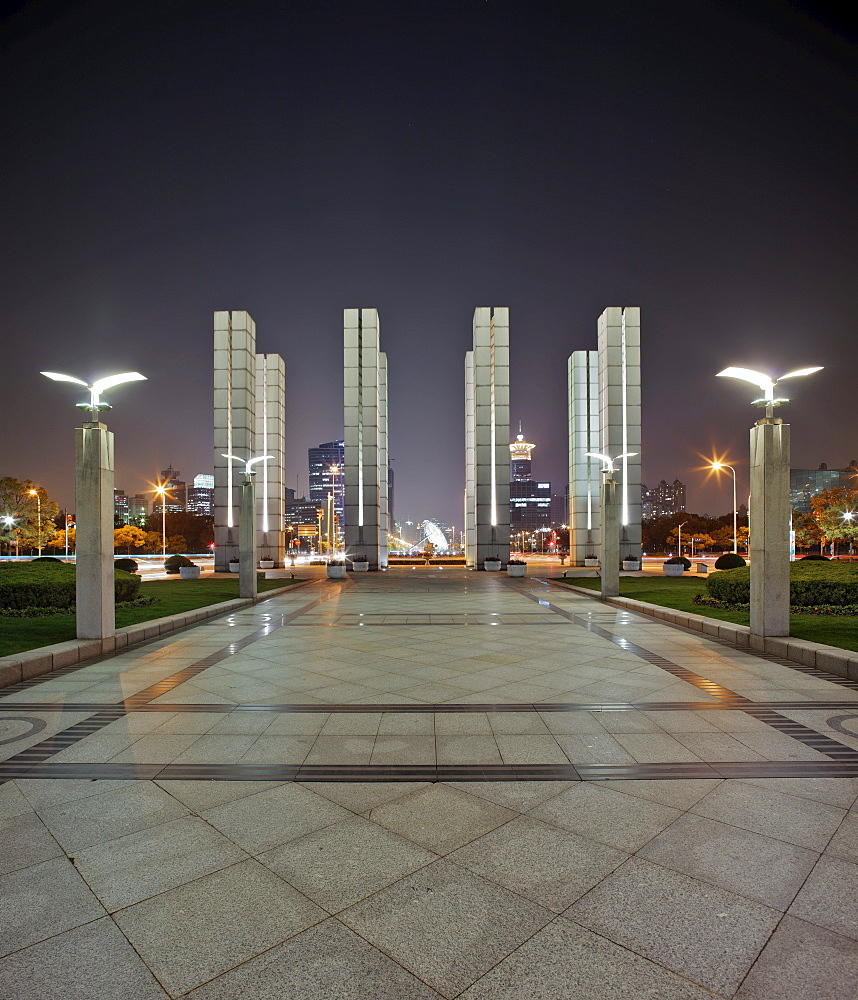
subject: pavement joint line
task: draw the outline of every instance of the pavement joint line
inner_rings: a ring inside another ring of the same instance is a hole
[[[755,706],[752,701],[737,693],[673,662],[660,654],[655,653],[573,612],[568,612],[522,587],[515,587],[517,591],[530,600],[536,602],[578,625],[675,676],[740,709]],[[829,756],[843,757],[853,755],[858,759],[858,752],[847,746],[807,727],[776,714],[760,719],[776,730],[804,744],[814,741],[814,749]],[[672,623],[664,622],[665,627],[673,627]]]

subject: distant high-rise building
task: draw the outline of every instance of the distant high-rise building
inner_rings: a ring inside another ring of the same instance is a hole
[[[530,480],[532,472],[532,462],[531,458],[535,445],[524,441],[520,422],[519,431],[516,440],[509,445],[510,453],[510,480]]]
[[[138,526],[143,526],[148,518],[150,509],[151,496],[146,494],[138,493],[129,499],[129,522]]]
[[[790,469],[790,501],[792,509],[805,513],[811,513],[811,498],[821,491],[840,488],[858,491],[858,462],[853,459],[845,469],[829,469],[826,463],[821,463],[818,469]]]
[[[114,523],[117,525],[125,525],[129,523],[130,517],[130,509],[129,500],[125,492],[114,488]]]
[[[344,510],[344,439],[320,444],[318,447],[308,449],[309,483],[309,499],[322,503],[326,501],[329,494],[333,494],[335,507],[341,529],[343,524]]]
[[[686,486],[676,478],[672,485],[663,480],[653,489],[648,489],[645,485],[641,485],[642,505],[642,518],[648,520],[680,513],[686,509]]]
[[[198,474],[193,481],[193,485],[187,488],[187,512],[200,515],[213,515],[214,481],[214,474]]]
[[[160,483],[167,488],[167,493],[162,500],[159,495],[155,493],[155,501],[153,505],[153,513],[161,514],[163,505],[167,513],[176,513],[185,512],[187,508],[187,487],[185,482],[179,479],[180,473],[171,466],[161,472]]]

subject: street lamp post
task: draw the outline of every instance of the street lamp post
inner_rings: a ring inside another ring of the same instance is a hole
[[[677,526],[678,535],[677,550],[677,555],[680,556],[682,555],[681,550],[681,528],[689,522],[683,522]]]
[[[822,369],[818,366],[792,371],[776,379],[758,371],[733,367],[722,370],[717,376],[733,377],[760,387],[765,394],[753,404],[765,407],[765,415],[750,430],[750,493],[753,500],[750,534],[754,539],[754,557],[751,563],[750,590],[750,642],[753,649],[766,649],[765,637],[789,636],[790,630],[789,608],[790,590],[790,546],[789,542],[790,508],[789,500],[790,426],[774,415],[774,408],[789,400],[774,397],[775,386],[784,379],[809,375]]]
[[[733,467],[719,461],[711,462],[711,468],[716,471],[727,469],[731,472],[732,476],[733,498],[733,550],[734,554],[738,553],[737,534],[737,500],[736,473]]]
[[[83,386],[90,391],[90,402],[76,404],[89,415],[75,433],[76,460],[75,499],[77,552],[76,557],[76,638],[106,640],[102,647],[105,652],[113,648],[115,629],[115,581],[113,546],[114,454],[113,434],[100,419],[102,412],[110,409],[109,404],[101,401],[101,392],[127,382],[145,380],[145,376],[135,372],[127,372],[96,380],[91,384],[75,377],[52,372],[41,372],[53,381],[68,382]]]
[[[39,491],[34,489],[32,489],[27,492],[36,498],[37,506],[37,544],[38,556],[41,557],[42,553],[41,526],[41,503]]]
[[[164,484],[159,484],[153,491],[154,494],[160,497],[162,510],[162,558],[166,560],[166,506],[167,486]]]

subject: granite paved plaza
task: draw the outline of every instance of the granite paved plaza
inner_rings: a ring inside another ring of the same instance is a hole
[[[528,1000],[701,999],[817,1000],[855,996],[858,960],[858,685],[604,605],[549,581],[423,567],[313,583],[227,617],[2,691],[0,699],[0,997],[123,1000],[187,996],[199,1000],[288,998]]]

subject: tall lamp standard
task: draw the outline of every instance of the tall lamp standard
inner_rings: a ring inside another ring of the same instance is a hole
[[[729,470],[732,475],[733,501],[733,551],[735,555],[738,551],[737,536],[737,503],[736,480],[736,473],[733,467],[719,461],[711,462],[710,468],[717,472],[723,469]]]
[[[102,412],[111,409],[110,405],[101,401],[101,393],[126,382],[145,380],[145,376],[137,372],[127,372],[99,379],[90,384],[79,378],[54,372],[41,372],[53,381],[74,383],[85,387],[90,393],[90,401],[76,404],[87,414],[82,426],[75,429],[75,458],[76,566],[76,638],[102,640],[102,652],[115,648],[115,601],[113,528],[114,490],[114,436],[101,420]]]
[[[34,496],[37,502],[37,547],[39,558],[42,554],[41,533],[41,503],[39,491],[34,489],[28,490],[29,495]]]
[[[682,555],[681,550],[681,528],[689,522],[683,522],[677,526],[678,536],[677,553],[678,557]]]
[[[754,556],[751,563],[750,590],[750,643],[753,648],[766,650],[766,637],[788,636],[790,632],[789,608],[790,590],[790,509],[789,498],[790,426],[774,415],[775,407],[789,401],[785,398],[775,397],[775,386],[785,379],[808,375],[821,370],[821,365],[792,371],[776,378],[754,370],[730,367],[718,372],[718,376],[739,379],[761,388],[764,396],[753,401],[753,405],[765,407],[765,414],[750,430],[750,493],[752,500],[750,533],[754,540]]]
[[[605,476],[601,493],[601,557],[600,564],[601,586],[600,590],[602,598],[619,596],[620,530],[620,521],[618,483],[614,477],[615,470],[614,463],[624,458],[634,457],[639,453],[624,453],[612,458],[602,453],[584,453],[588,457],[597,459],[603,463],[602,472]]]
[[[162,558],[166,560],[166,500],[168,492],[166,484],[160,484],[152,491],[156,496],[160,497],[162,510]]]

